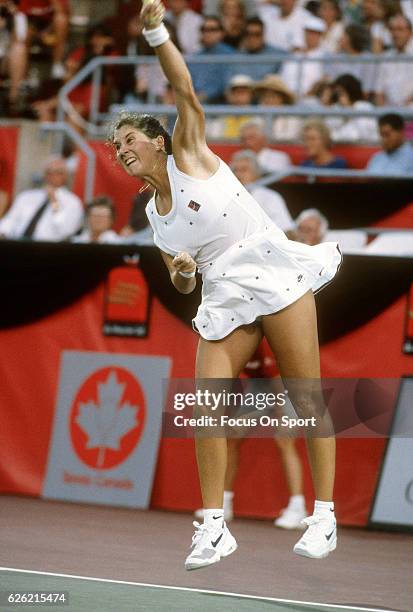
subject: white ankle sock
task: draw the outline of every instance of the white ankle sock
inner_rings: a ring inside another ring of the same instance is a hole
[[[289,500],[288,507],[289,509],[298,511],[301,510],[305,510],[305,500],[303,495],[299,494],[295,495],[292,495]]]
[[[314,515],[318,515],[329,516],[334,517],[334,502],[327,502],[323,501],[315,500],[314,509]]]
[[[220,528],[223,522],[223,518],[224,514],[223,508],[218,509],[204,509],[204,523],[217,528]]]
[[[233,491],[224,491],[224,496],[223,500],[224,504],[224,508],[227,507],[232,508],[233,499],[234,495]]]

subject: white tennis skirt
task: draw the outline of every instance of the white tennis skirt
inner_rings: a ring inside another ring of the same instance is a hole
[[[240,326],[252,323],[262,316],[277,312],[293,303],[311,289],[315,294],[333,279],[342,261],[342,256],[337,243],[329,242],[314,246],[310,246],[290,240],[285,235],[270,229],[255,234],[234,244],[215,260],[203,274],[202,300],[192,324],[194,329],[206,340],[220,340]]]

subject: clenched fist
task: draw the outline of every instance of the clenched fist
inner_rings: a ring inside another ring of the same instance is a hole
[[[165,8],[160,0],[143,0],[142,4],[142,8],[140,14],[140,22],[144,25],[145,29],[153,29],[158,27],[162,22],[165,12]]]
[[[196,263],[188,253],[184,252],[180,252],[175,257],[172,262],[172,264],[178,272],[191,273],[196,272]]]

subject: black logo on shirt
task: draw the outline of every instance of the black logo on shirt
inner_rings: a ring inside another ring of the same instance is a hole
[[[196,212],[198,212],[201,206],[201,205],[193,200],[191,200],[188,205],[188,207]]]

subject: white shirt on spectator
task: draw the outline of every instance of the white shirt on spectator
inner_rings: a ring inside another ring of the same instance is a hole
[[[320,48],[327,53],[338,53],[340,46],[340,39],[342,38],[344,31],[344,24],[340,21],[333,23],[332,25],[324,35],[321,43]]]
[[[257,160],[260,166],[265,173],[269,173],[281,171],[286,169],[291,166],[291,160],[288,154],[284,152],[275,150],[268,147],[264,147],[266,148],[261,149],[257,155]]]
[[[267,214],[281,230],[286,231],[292,229],[294,226],[294,222],[289,212],[285,202],[281,195],[274,191],[266,187],[260,186],[249,189],[250,193]]]
[[[272,5],[265,4],[258,7],[257,11],[260,17],[265,24],[265,43],[290,51],[299,48],[304,48],[305,43],[304,38],[304,23],[311,15],[307,10],[297,5],[287,17],[282,17],[280,10]]]
[[[382,62],[379,68],[377,83],[375,90],[378,93],[384,94],[386,100],[386,104],[390,105],[401,106],[406,105],[408,100],[413,97],[413,35],[409,41],[403,53],[399,53],[395,50],[391,50],[383,54],[382,57],[401,57],[405,56],[408,61],[404,63],[396,62]]]
[[[303,122],[300,118],[296,117],[286,116],[280,116],[273,119],[272,130],[272,136],[275,141],[286,141],[288,142],[297,140],[300,136],[301,130],[302,130]]]
[[[348,118],[348,119],[337,117],[327,119],[326,122],[330,130],[331,136],[333,141],[344,142],[355,142],[362,141],[375,143],[379,141],[379,136],[376,119],[371,117],[366,116],[364,117]],[[359,100],[352,105],[351,110],[365,110],[369,111],[374,109],[373,105],[366,101]],[[345,107],[337,106],[338,109],[345,110]]]
[[[324,71],[322,62],[305,62],[300,65],[300,63],[291,61],[285,61],[282,66],[280,76],[289,89],[295,93],[299,97],[307,95],[309,91],[315,83],[323,78]],[[316,59],[324,57],[324,52],[320,47],[306,52],[298,53],[293,54],[297,57]]]
[[[58,211],[54,211],[50,204],[44,211],[37,224],[32,237],[34,240],[53,241],[65,240],[77,232],[82,225],[84,212],[81,200],[65,187],[59,187],[54,194],[59,205]],[[35,189],[25,191],[18,195],[7,213],[0,221],[0,233],[9,238],[21,238],[36,213],[44,203],[47,197],[47,189]]]
[[[176,29],[177,36],[179,44],[183,53],[188,54],[197,53],[200,49],[200,28],[203,21],[203,17],[191,9],[185,9],[179,16],[175,16],[172,12],[167,11],[165,17]]]
[[[323,242],[338,242],[340,249],[344,252],[350,253],[351,252],[359,252],[367,243],[367,233],[361,230],[329,230],[323,238]]]
[[[75,243],[89,243],[96,242],[102,244],[117,244],[123,242],[122,238],[116,232],[112,230],[108,230],[101,233],[97,241],[92,241],[91,235],[89,229],[84,229],[80,235],[74,237],[72,241]]]

